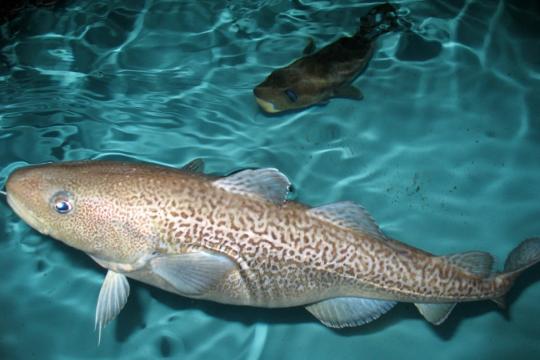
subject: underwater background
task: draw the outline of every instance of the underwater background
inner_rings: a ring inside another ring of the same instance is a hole
[[[540,6],[537,1],[402,1],[400,13],[412,23],[411,31],[381,36],[371,63],[354,84],[363,89],[364,101],[335,99],[325,105],[277,116],[264,115],[254,101],[251,89],[275,69],[297,59],[311,36],[319,47],[357,30],[359,19],[375,2],[347,1],[210,1],[65,1],[49,7],[28,7],[0,25],[0,185],[16,167],[36,163],[103,158],[140,160],[178,167],[199,156],[205,159],[207,172],[222,174],[248,167],[277,167],[294,183],[294,199],[313,206],[349,199],[366,207],[388,235],[438,255],[470,250],[489,251],[497,257],[499,270],[511,249],[526,237],[540,236]],[[426,322],[411,304],[401,304],[375,322],[354,329],[334,330],[324,327],[302,308],[275,310],[229,306],[183,298],[133,281],[131,298],[118,318],[105,328],[99,348],[94,330],[94,310],[105,271],[83,254],[32,230],[1,200],[0,211],[0,359],[147,359],[164,358],[211,359],[540,359],[540,269],[537,265],[523,275],[508,295],[508,310],[499,310],[492,302],[460,303],[444,324],[436,328]]]

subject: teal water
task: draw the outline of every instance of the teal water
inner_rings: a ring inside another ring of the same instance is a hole
[[[57,8],[30,9],[1,27],[0,88],[0,184],[18,166],[52,161],[124,157],[179,167],[195,157],[204,157],[209,172],[220,174],[247,167],[277,167],[293,181],[296,199],[313,206],[348,199],[364,205],[388,234],[407,243],[438,254],[470,250],[486,250],[497,256],[499,269],[509,251],[523,238],[540,235],[540,45],[540,10],[536,2],[462,1],[401,2],[402,10],[413,23],[412,34],[389,34],[378,40],[378,49],[365,73],[355,82],[366,95],[362,102],[341,99],[284,116],[266,116],[257,108],[250,90],[272,70],[300,56],[309,36],[320,46],[356,30],[359,18],[374,4],[355,1],[188,1],[71,1]],[[410,304],[402,304],[377,321],[363,327],[337,331],[323,327],[302,308],[273,310],[228,306],[178,297],[132,281],[132,293],[124,312],[105,329],[100,347],[93,331],[95,306],[104,271],[84,255],[32,230],[1,201],[0,206],[0,359],[69,359],[73,358],[134,359],[175,358],[202,359],[537,359],[540,355],[540,269],[537,265],[522,277],[508,296],[509,310],[501,311],[489,302],[460,304],[442,327],[427,324]]]

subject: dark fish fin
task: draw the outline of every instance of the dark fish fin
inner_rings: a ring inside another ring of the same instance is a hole
[[[386,239],[384,234],[371,216],[364,208],[352,202],[344,201],[313,208],[308,210],[308,213],[321,219],[332,223],[338,226],[354,229],[363,233],[371,235],[382,240]]]
[[[322,323],[328,327],[337,328],[360,326],[375,320],[395,306],[396,302],[392,301],[368,299],[355,297],[341,297],[327,300],[310,305],[305,308]]]
[[[303,52],[304,55],[309,55],[315,52],[316,50],[316,46],[313,38],[310,37],[308,40],[308,43],[304,49]]]
[[[358,100],[362,100],[364,96],[360,89],[351,85],[346,85],[339,88],[334,92],[334,96],[336,97],[349,98]]]
[[[506,300],[504,296],[500,296],[502,297],[499,297],[491,299],[500,309],[505,309],[506,307]]]
[[[485,252],[475,251],[470,251],[442,256],[445,260],[465,270],[470,273],[480,277],[484,278],[492,274],[492,270],[494,262],[494,260],[491,254]]]
[[[188,172],[197,173],[203,173],[205,164],[204,165],[204,160],[200,158],[197,158],[184,165],[181,169]]]
[[[261,169],[249,169],[241,171],[220,179],[213,182],[215,186],[230,192],[246,195],[254,195],[276,204],[282,204],[286,199],[291,184],[287,177],[276,169],[270,168],[265,168]]]
[[[383,4],[371,8],[369,12],[361,18],[361,23],[359,31],[354,36],[360,36],[366,39],[373,40],[382,34],[392,31],[398,30],[401,28],[398,17],[397,8],[393,5],[388,3]]]
[[[456,305],[456,303],[414,303],[418,310],[428,322],[435,325],[439,325],[443,323],[448,317]]]
[[[151,267],[153,272],[164,280],[177,290],[181,294],[189,296],[201,296],[223,278],[226,273],[233,269],[236,265],[232,260],[225,256],[203,251],[194,252],[177,255],[167,255],[159,256],[151,260]]]

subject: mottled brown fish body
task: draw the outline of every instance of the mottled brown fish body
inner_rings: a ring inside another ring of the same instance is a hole
[[[238,270],[233,272],[206,298],[220,302],[271,307],[302,305],[337,296],[355,296],[415,302],[421,301],[436,302],[477,300],[501,295],[506,289],[504,284],[498,284],[493,280],[474,277],[449,263],[404,245],[397,246],[355,231],[340,227],[311,215],[305,206],[292,202],[280,206],[252,197],[233,194],[215,187],[210,181],[191,176],[178,175],[168,180],[183,182],[184,192],[163,197],[169,203],[158,212],[156,228],[161,229],[159,252],[178,253],[206,249],[230,256],[238,265]],[[163,183],[158,188],[171,188],[170,184]]]
[[[141,263],[141,268],[131,264],[133,270],[127,276],[176,292],[168,283],[153,274],[150,268],[139,260],[150,254],[178,254],[201,250],[207,250],[226,255],[239,266],[203,297],[207,299],[226,303],[274,307],[300,305],[338,296],[356,296],[416,302],[421,301],[437,302],[475,300],[494,297],[504,293],[507,284],[499,284],[490,278],[484,279],[472,276],[442,259],[394,241],[385,241],[357,231],[339,226],[312,215],[307,207],[293,202],[277,205],[260,198],[232,193],[213,185],[215,178],[152,166],[123,163],[96,162],[66,167],[56,166],[56,170],[67,185],[68,191],[86,194],[78,202],[89,204],[87,222],[78,222],[79,235],[72,239],[60,229],[50,229],[51,235],[70,243],[98,243],[107,253],[100,253],[99,249],[87,249],[91,255],[103,260],[111,259],[120,264]],[[110,235],[104,237],[102,231]]]

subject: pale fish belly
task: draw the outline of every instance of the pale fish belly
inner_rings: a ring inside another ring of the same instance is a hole
[[[307,304],[341,295],[353,286],[351,281],[337,278],[334,274],[311,268],[307,266],[303,267],[298,264],[291,264],[273,270],[262,267],[257,270],[246,270],[236,269],[229,272],[223,279],[201,296],[194,296],[183,294],[170,284],[151,270],[149,266],[129,273],[124,273],[128,277],[178,295],[213,301],[226,304],[254,306],[261,307],[287,307]],[[355,288],[360,288],[356,283]]]

